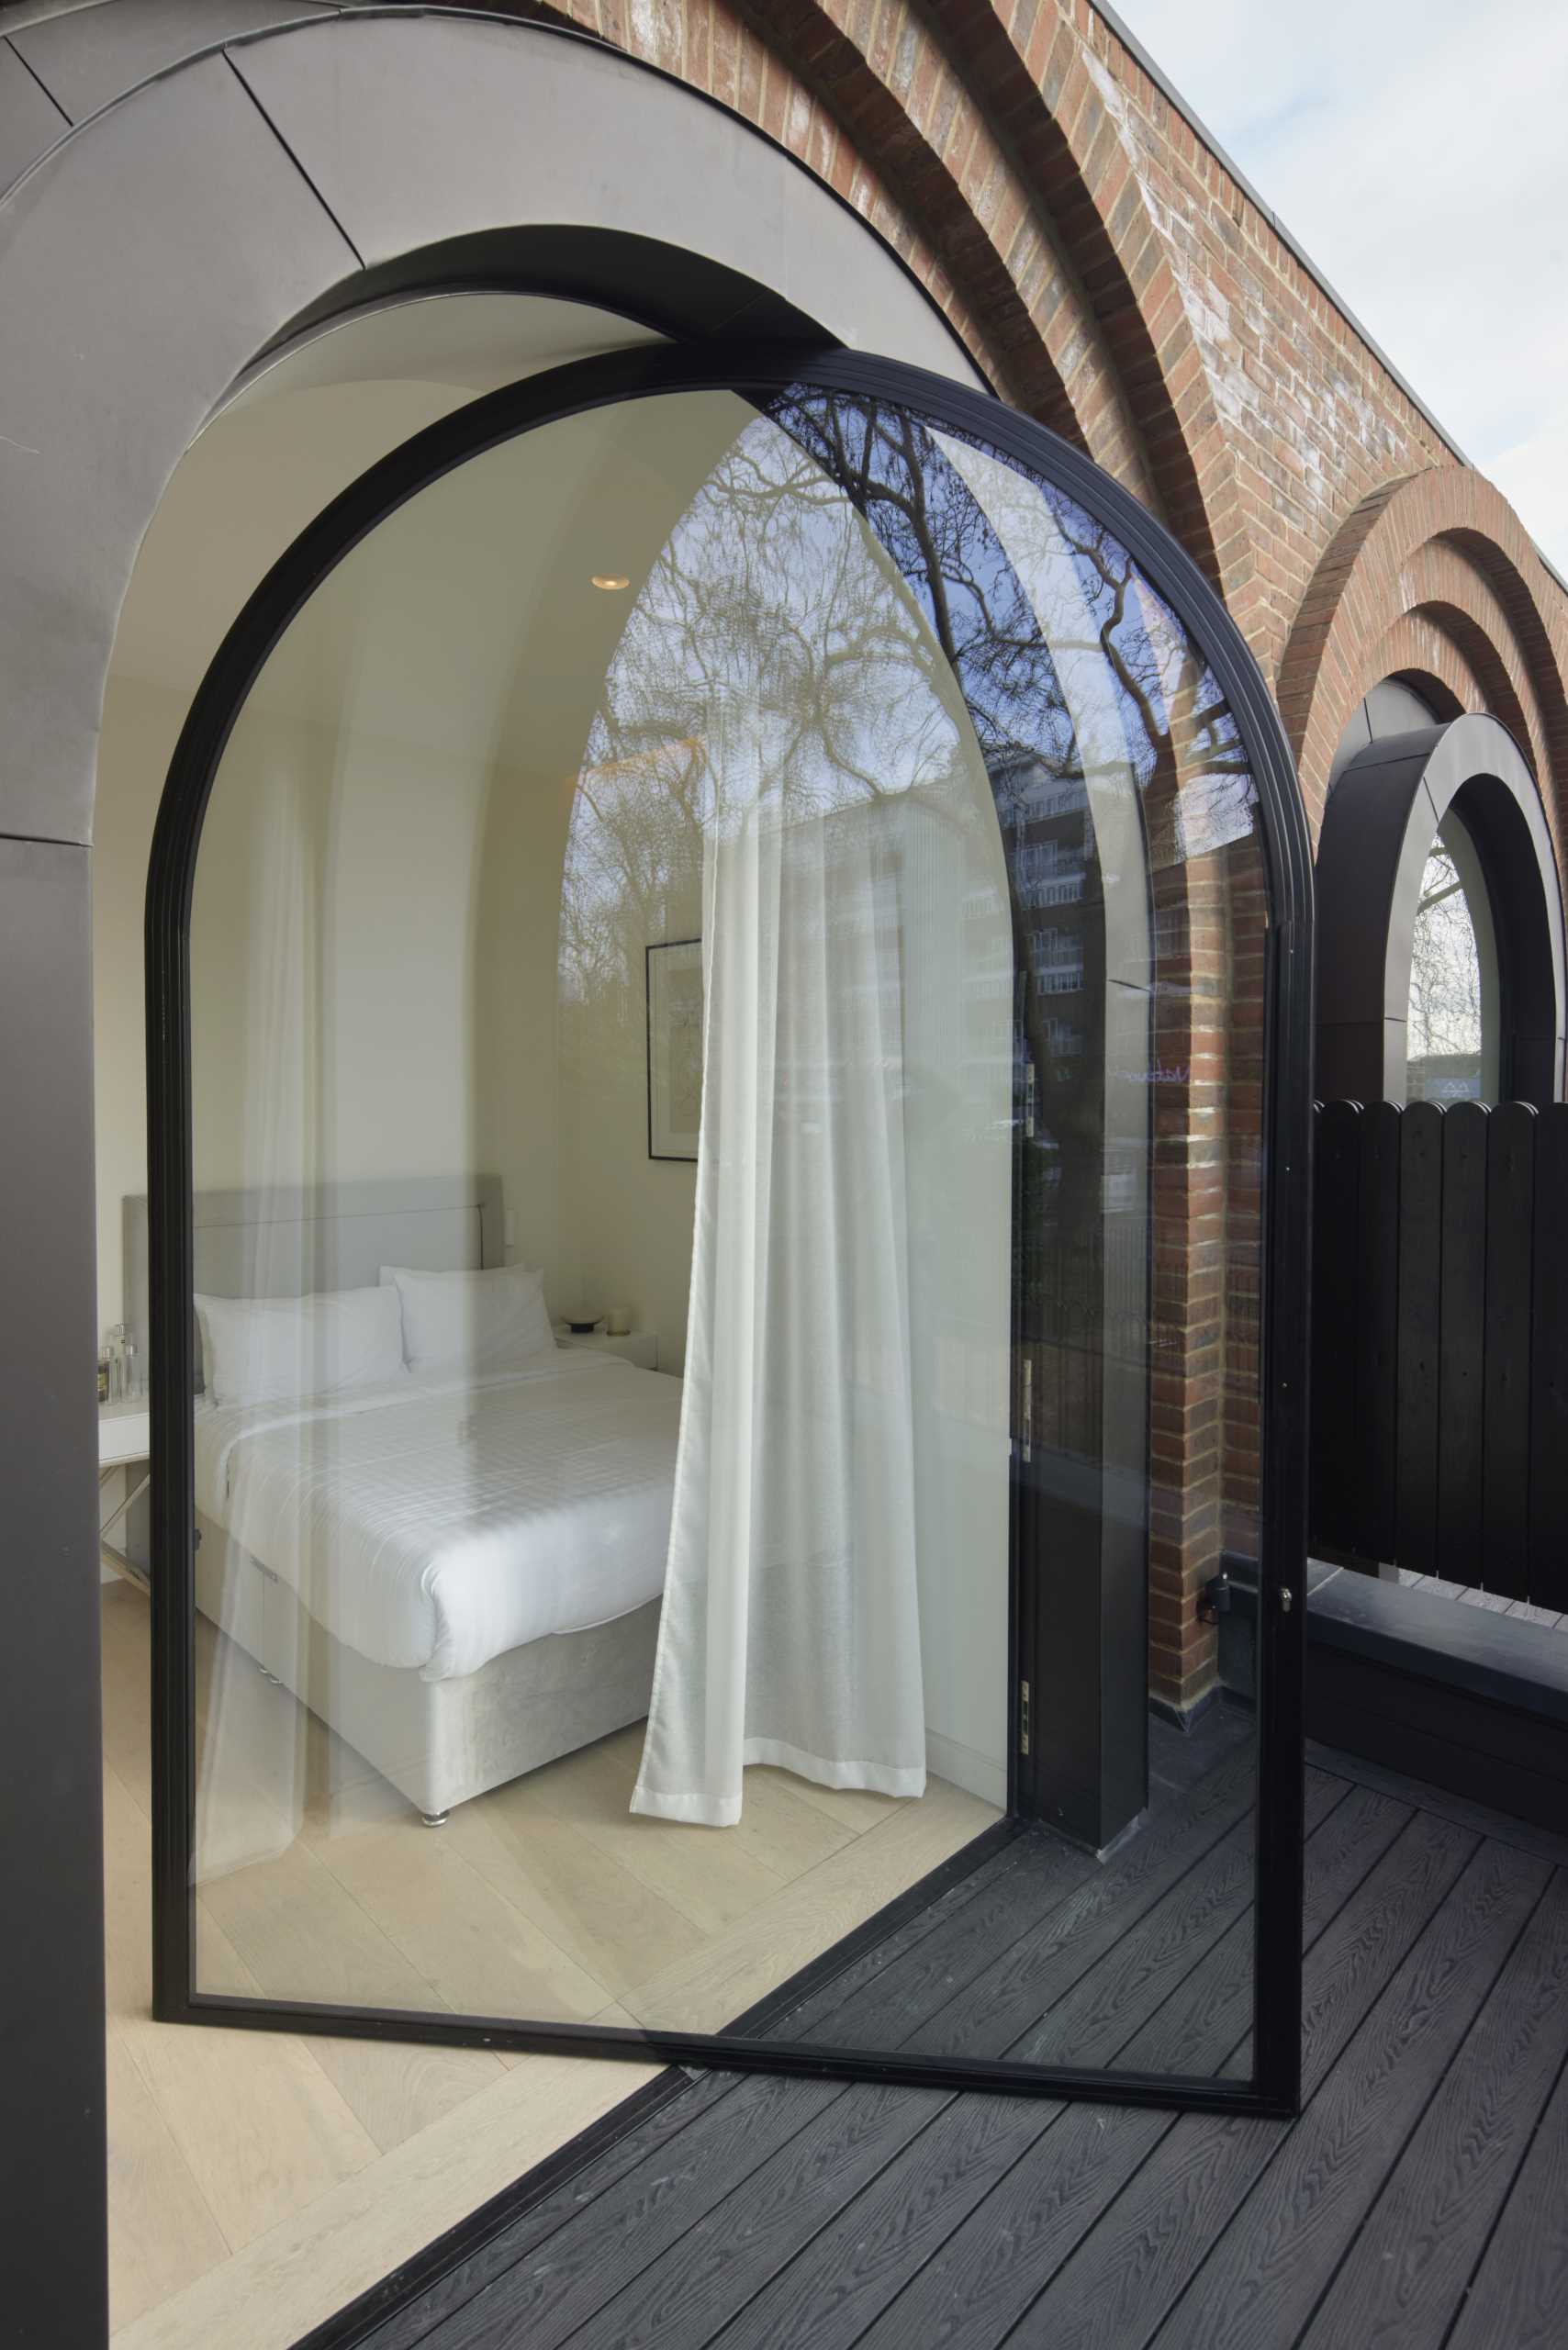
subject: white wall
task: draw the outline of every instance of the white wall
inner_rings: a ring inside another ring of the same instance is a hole
[[[183,694],[134,678],[115,676],[106,696],[94,853],[95,1073],[99,1331],[123,1318],[122,1200],[146,1190],[145,1023],[142,941],[148,853],[169,760],[188,705]]]
[[[673,1370],[683,1361],[694,1169],[647,1158],[644,947],[698,929],[700,843],[693,839],[674,885],[651,902],[623,903],[605,927],[611,957],[562,1024],[557,996],[562,888],[577,778],[476,762],[354,728],[342,732],[257,703],[233,737],[208,811],[192,908],[193,1093],[198,1187],[494,1169],[501,1174],[517,1259],[544,1266],[553,1312],[625,1304]],[[147,856],[157,804],[186,703],[174,690],[120,677],[106,707],[95,901],[99,1324],[123,1314],[122,1201],[147,1186],[141,936]]]

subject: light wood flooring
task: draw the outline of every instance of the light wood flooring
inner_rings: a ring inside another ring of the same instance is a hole
[[[196,1910],[200,1984],[241,1994],[716,2030],[990,1826],[992,1808],[939,1780],[918,1804],[822,1790],[774,1771],[748,1771],[745,1823],[722,1834],[628,1815],[640,1733],[630,1729],[455,1811],[445,1830],[426,1830],[387,1786],[226,1643],[208,1642],[202,1684],[222,1696],[222,1742],[208,1750],[225,1790],[216,1828],[269,1852],[206,1884]],[[650,2065],[154,2025],[151,2020],[147,1606],[139,1592],[118,1584],[103,1596],[111,2310],[117,2350],[281,2350],[654,2076]],[[278,1851],[276,1798],[255,1758],[301,1755],[292,1839]]]

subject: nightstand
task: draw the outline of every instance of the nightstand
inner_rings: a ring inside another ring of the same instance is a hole
[[[604,1333],[575,1335],[557,1327],[557,1344],[563,1348],[583,1348],[610,1352],[643,1370],[656,1371],[658,1367],[658,1345],[656,1333],[634,1332],[625,1336],[612,1337]]]
[[[99,1445],[100,1493],[110,1476],[124,1472],[124,1496],[100,1526],[101,1562],[145,1592],[149,1586],[141,1570],[106,1539],[149,1486],[150,1471],[146,1469],[150,1449],[150,1403],[143,1394],[99,1406]]]

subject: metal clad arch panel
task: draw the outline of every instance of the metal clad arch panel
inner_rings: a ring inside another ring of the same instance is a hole
[[[115,6],[78,7],[15,28],[10,42],[71,122],[78,124],[141,82],[218,41],[268,27],[335,12],[324,0],[116,0]]]
[[[179,459],[239,375],[307,311],[354,304],[365,253],[394,273],[409,252],[464,235],[553,225],[638,233],[734,272],[761,291],[786,288],[829,337],[860,338],[972,382],[973,375],[941,316],[889,248],[804,169],[735,116],[591,42],[529,26],[432,13],[353,11],[208,53],[134,90],[54,148],[0,203],[0,477],[8,557],[0,579],[0,694],[9,720],[0,785],[0,833],[79,842],[90,839],[97,734],[115,625],[143,532]],[[285,144],[297,136],[329,187],[324,204]],[[586,108],[622,162],[580,135]],[[336,196],[349,221],[347,237],[328,208]],[[650,173],[648,124],[661,169]]]

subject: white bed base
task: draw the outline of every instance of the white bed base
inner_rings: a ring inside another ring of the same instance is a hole
[[[426,1682],[417,1670],[381,1666],[342,1642],[309,1615],[293,1591],[217,1524],[197,1513],[196,1604],[202,1613],[407,1797],[432,1826],[461,1803],[646,1717],[661,1605],[656,1599],[608,1624],[534,1640],[492,1660],[474,1674]]]

